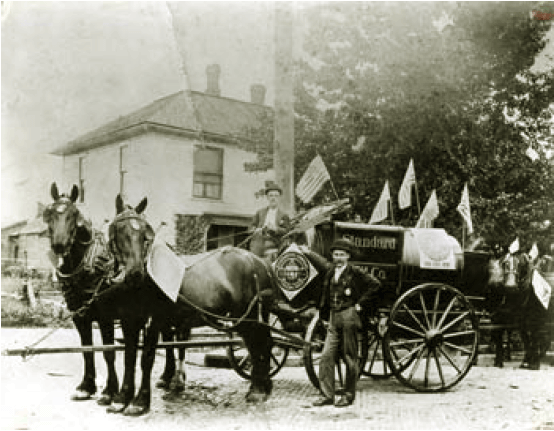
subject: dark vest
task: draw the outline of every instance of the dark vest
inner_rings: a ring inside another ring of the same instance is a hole
[[[352,278],[350,271],[346,268],[339,278],[338,283],[335,279],[335,275],[333,270],[329,285],[330,287],[330,307],[332,311],[341,311],[355,305],[354,297],[351,295],[355,294],[349,286]]]

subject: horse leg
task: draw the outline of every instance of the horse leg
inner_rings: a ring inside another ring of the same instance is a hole
[[[160,331],[164,324],[160,319],[153,317],[144,337],[144,342],[143,351],[141,359],[141,368],[142,372],[141,385],[137,395],[132,401],[124,410],[124,415],[129,416],[139,416],[148,412],[151,404],[151,374],[155,358],[155,355]]]
[[[491,332],[491,340],[495,346],[495,353],[494,366],[501,368],[503,367],[503,359],[504,355],[503,350],[503,335],[504,329],[493,329]],[[493,324],[497,324],[494,321]]]
[[[165,389],[170,389],[171,382],[173,377],[175,373],[175,361],[174,348],[169,347],[164,350],[166,350],[166,358],[164,370],[158,381],[157,381],[155,387]],[[169,342],[173,341],[173,332],[171,327],[168,323],[161,330],[163,342]]]
[[[530,360],[531,352],[531,346],[529,333],[527,329],[526,325],[521,325],[520,331],[521,339],[523,344],[524,356],[520,368],[528,368]]]
[[[103,354],[106,364],[108,374],[106,384],[101,396],[98,400],[98,404],[106,406],[111,404],[112,399],[118,390],[119,386],[115,365],[115,351],[105,351]],[[114,321],[110,318],[102,318],[98,320],[104,346],[105,345],[114,345]]]
[[[135,392],[135,373],[137,354],[137,348],[139,340],[139,335],[144,323],[143,319],[131,318],[122,318],[121,322],[125,345],[124,362],[124,373],[123,382],[120,391],[112,398],[112,405],[108,407],[107,411],[111,413],[121,413],[130,404],[133,399]]]
[[[174,392],[182,392],[185,387],[186,376],[185,363],[185,358],[186,350],[183,346],[178,349],[178,354],[179,360],[177,366],[177,370],[174,375],[172,382],[171,387]],[[191,331],[191,328],[177,328],[176,331],[177,341],[184,341],[189,339]]]
[[[243,339],[249,352],[252,363],[252,374],[251,385],[246,397],[247,402],[259,402],[266,401],[271,393],[272,387],[272,383],[269,377],[271,347],[272,341],[270,331],[268,327],[254,323],[255,324],[246,324],[238,330],[239,333]]]
[[[96,376],[93,352],[83,352],[84,364],[84,374],[83,379],[74,392],[71,397],[71,400],[77,401],[90,399],[92,395],[96,393],[97,388],[96,387],[95,378]],[[82,346],[92,346],[93,342],[92,325],[92,319],[76,317],[73,320],[80,336]]]

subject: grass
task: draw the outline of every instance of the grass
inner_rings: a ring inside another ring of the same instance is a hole
[[[73,327],[73,323],[69,317],[70,314],[64,306],[38,299],[34,308],[29,307],[26,302],[12,295],[21,295],[23,290],[23,279],[19,278],[2,277],[2,292],[3,294],[1,304],[1,326],[6,327],[52,327],[59,326],[69,328]],[[35,291],[43,291],[48,286],[43,286],[41,282],[34,281]]]

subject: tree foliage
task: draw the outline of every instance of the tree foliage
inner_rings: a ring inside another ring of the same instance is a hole
[[[414,204],[409,210],[398,211],[395,198],[410,158],[414,159],[421,207],[435,188],[439,199],[440,215],[435,224],[460,237],[462,222],[456,210],[464,183],[468,183],[476,234],[509,240],[518,236],[532,240],[541,221],[553,218],[554,182],[552,167],[537,139],[542,134],[548,134],[551,116],[547,108],[554,99],[553,72],[531,73],[530,68],[545,44],[544,36],[550,25],[548,21],[534,19],[532,10],[547,11],[546,6],[538,3],[494,2],[440,3],[332,2],[306,8],[305,15],[308,27],[304,48],[308,57],[298,66],[296,93],[296,156],[297,180],[317,151],[324,158],[340,197],[354,197],[355,210],[368,220],[386,179],[390,182],[397,225],[414,226],[418,216]],[[531,144],[541,157],[534,162],[524,154]]]

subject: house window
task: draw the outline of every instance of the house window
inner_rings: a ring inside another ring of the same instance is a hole
[[[218,148],[196,147],[194,153],[194,178],[193,193],[194,197],[218,199],[222,199],[223,164],[223,150]]]
[[[80,194],[79,203],[83,203],[85,199],[85,157],[79,157],[79,186]]]
[[[119,192],[122,198],[125,199],[125,192],[126,188],[125,179],[127,173],[128,155],[128,148],[129,147],[125,146],[120,147],[119,160],[119,165],[120,185]]]

